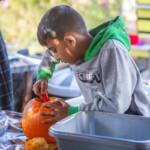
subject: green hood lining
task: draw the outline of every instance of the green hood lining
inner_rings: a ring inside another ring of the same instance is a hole
[[[130,39],[127,33],[124,28],[124,23],[123,19],[119,16],[118,15],[115,19],[104,23],[89,30],[89,32],[94,38],[86,52],[85,57],[82,59],[85,61],[87,61],[91,59],[98,53],[105,42],[110,39],[115,39],[121,42],[126,48],[129,51],[131,47],[130,44]]]

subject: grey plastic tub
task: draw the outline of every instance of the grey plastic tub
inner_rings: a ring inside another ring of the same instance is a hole
[[[128,115],[117,114],[98,112],[80,112],[76,114],[71,116],[70,116],[65,119],[64,119],[52,126],[51,127],[49,131],[50,135],[56,137],[59,150],[150,150],[150,118],[140,116]]]

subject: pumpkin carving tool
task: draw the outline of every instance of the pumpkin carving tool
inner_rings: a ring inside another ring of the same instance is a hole
[[[44,102],[48,102],[49,100],[49,98],[46,90],[43,96],[43,100]]]

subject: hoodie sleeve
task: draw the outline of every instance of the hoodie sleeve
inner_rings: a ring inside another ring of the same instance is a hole
[[[42,58],[42,60],[39,66],[38,71],[38,75],[37,80],[40,80],[38,79],[43,78],[47,80],[48,82],[49,78],[51,78],[55,69],[55,65],[59,63],[59,61],[56,61],[56,60],[53,53],[49,50],[47,49],[44,54]]]
[[[101,100],[99,99],[95,99],[92,103],[86,104],[81,104],[79,108],[79,111],[84,111],[91,110],[108,112],[121,113],[125,113],[128,109],[130,107],[132,96],[133,90],[135,86],[137,78],[135,64],[132,59],[130,55],[124,47],[119,48],[115,47],[114,47],[107,49],[103,50],[101,54],[100,67],[101,74],[102,78],[102,82],[104,89],[104,95],[103,95]]]

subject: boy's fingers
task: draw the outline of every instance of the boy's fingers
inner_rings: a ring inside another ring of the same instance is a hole
[[[34,90],[34,93],[38,96],[40,96],[40,92],[39,92],[38,88]]]
[[[57,98],[57,102],[58,100],[62,105],[63,106],[67,104],[63,99]]]
[[[47,102],[43,104],[45,107],[50,108],[52,104],[51,103],[47,103]]]
[[[56,104],[51,102],[52,103],[44,103],[43,105],[48,108],[57,109],[59,107],[61,107]]]
[[[44,82],[42,82],[41,85],[41,95],[44,95],[46,89],[45,86]]]
[[[43,123],[52,123],[58,121],[56,117],[55,117],[51,119],[48,119],[41,122]]]
[[[50,115],[54,116],[58,113],[54,111],[43,111],[45,112],[40,112],[40,116],[41,115],[49,116]]]
[[[33,87],[33,90],[35,94],[36,95],[40,97],[41,97],[40,90],[39,92],[39,87],[36,83]]]
[[[62,107],[57,105],[58,104],[52,103],[50,107],[53,109],[57,110],[59,107]]]
[[[42,100],[42,96],[40,92],[39,91],[38,89],[37,91],[37,96],[39,96]]]

